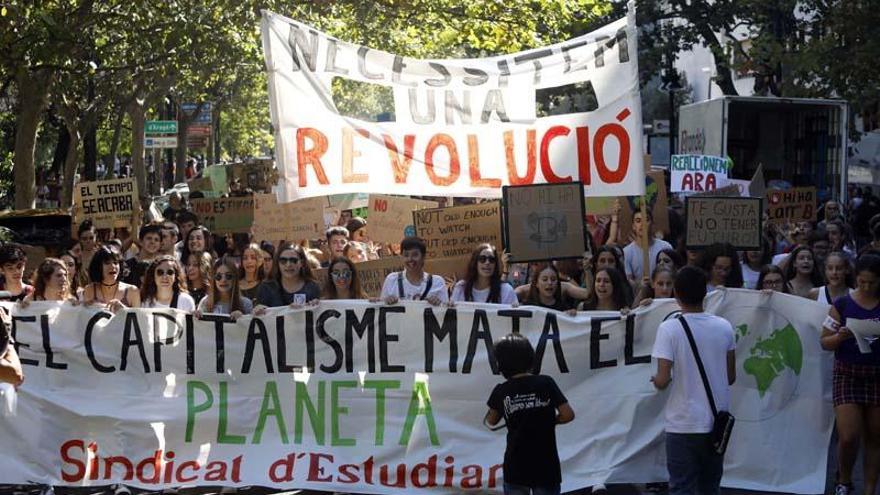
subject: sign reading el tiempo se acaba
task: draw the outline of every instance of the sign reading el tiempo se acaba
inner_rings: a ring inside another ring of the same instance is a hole
[[[634,14],[579,37],[562,43],[513,54],[481,59],[417,60],[338,40],[301,23],[270,12],[263,12],[262,38],[268,73],[271,112],[276,141],[282,201],[321,195],[358,192],[386,194],[395,191],[422,195],[500,197],[502,186],[581,181],[587,196],[631,196],[645,193],[635,20]],[[331,90],[335,78],[384,91],[394,103],[393,110],[371,120],[342,114]],[[542,97],[570,91],[583,93],[591,87],[600,106],[594,108],[574,101],[568,110],[545,111]]]
[[[91,219],[96,228],[109,228],[130,226],[133,212],[139,207],[139,201],[136,181],[132,178],[87,182],[80,182],[74,186],[74,203],[76,207],[76,221]]]

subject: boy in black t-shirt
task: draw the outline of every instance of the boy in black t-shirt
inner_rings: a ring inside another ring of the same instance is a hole
[[[567,400],[551,377],[532,374],[535,358],[534,350],[528,340],[520,334],[509,334],[495,344],[495,357],[499,370],[507,380],[493,389],[487,404],[489,408],[484,421],[490,426],[496,425],[503,415],[507,426],[507,443],[503,466],[505,495],[559,495],[561,482],[561,469],[556,445],[555,426],[573,421],[575,415]]]

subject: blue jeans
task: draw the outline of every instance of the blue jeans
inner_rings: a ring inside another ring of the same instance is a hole
[[[551,486],[530,487],[512,484],[505,482],[503,486],[504,492],[505,495],[560,495],[560,485]]]
[[[667,468],[669,473],[669,495],[718,495],[720,491],[720,483],[723,472],[723,456],[715,453],[712,447],[710,433],[694,434],[666,433]]]

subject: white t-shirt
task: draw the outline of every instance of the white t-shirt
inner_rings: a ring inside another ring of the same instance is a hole
[[[627,276],[639,281],[645,276],[651,276],[656,265],[656,258],[659,252],[665,249],[672,249],[672,246],[664,240],[660,239],[655,239],[653,243],[649,247],[649,251],[648,255],[649,261],[649,268],[646,274],[643,264],[643,250],[639,244],[632,242],[623,249],[624,255],[624,264]]]
[[[703,383],[685,331],[678,319],[671,319],[662,323],[658,328],[653,350],[651,357],[673,361],[671,389],[665,409],[666,431],[672,433],[711,433],[714,420]],[[727,371],[727,352],[735,349],[734,332],[730,323],[725,319],[706,313],[690,313],[685,316],[692,332],[711,387],[718,410],[729,410],[730,398]]]
[[[177,306],[176,309],[188,312],[194,311],[196,307],[194,299],[188,294],[181,292],[178,296]],[[141,307],[148,308],[168,308],[171,306],[159,302],[155,300],[148,301],[144,301]]]
[[[423,277],[420,285],[412,285],[404,275],[402,282],[403,288],[403,297],[400,297],[398,289],[398,279],[401,275],[401,272],[393,272],[387,276],[383,284],[381,299],[385,299],[392,296],[397,297],[402,300],[425,300],[433,295],[438,297],[441,302],[447,302],[449,299],[448,293],[444,279],[438,275],[431,275],[427,273],[423,273]],[[432,277],[432,283],[430,291],[422,299],[421,297],[427,286],[429,276]]]
[[[744,288],[749,289],[756,289],[757,285],[757,281],[761,272],[752,270],[747,263],[742,262],[741,265],[742,272],[744,284]]]
[[[502,281],[500,288],[500,300],[499,304],[509,305],[518,302],[515,292],[511,285]],[[461,280],[454,285],[452,293],[451,300],[457,302],[465,302],[465,282]],[[490,292],[490,288],[479,290],[481,289],[472,288],[473,302],[485,303],[488,299]]]

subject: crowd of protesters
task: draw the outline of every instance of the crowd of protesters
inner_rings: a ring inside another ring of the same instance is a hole
[[[127,308],[174,308],[196,314],[225,314],[233,319],[282,306],[302,307],[326,299],[369,299],[378,304],[394,304],[402,300],[422,300],[436,306],[471,302],[540,306],[574,315],[579,311],[608,311],[626,313],[640,306],[649,306],[654,299],[677,298],[677,277],[684,267],[694,267],[705,275],[702,279],[691,274],[689,280],[704,280],[706,292],[738,288],[791,294],[832,305],[821,336],[821,347],[835,353],[834,402],[839,438],[838,493],[851,490],[852,469],[861,440],[866,444],[866,491],[872,494],[880,468],[880,339],[871,343],[871,354],[860,353],[846,325],[847,318],[880,319],[880,213],[865,218],[864,197],[853,213],[833,199],[821,206],[819,222],[798,222],[788,226],[765,221],[760,249],[742,252],[727,244],[715,244],[703,250],[688,249],[683,240],[680,215],[672,208],[668,213],[672,234],[656,233],[652,213],[631,213],[632,232],[620,232],[619,206],[609,217],[588,217],[588,247],[581,260],[560,260],[518,265],[509,263],[505,252],[488,243],[475,247],[459,280],[425,272],[427,247],[421,239],[409,236],[396,245],[383,245],[370,241],[368,220],[347,214],[320,239],[309,242],[255,242],[250,234],[213,235],[178,196],[164,213],[164,220],[138,224],[137,232],[98,230],[88,221],[82,222],[68,248],[44,259],[26,276],[27,256],[20,246],[10,243],[0,246],[3,298],[26,306],[32,301],[67,301],[75,305],[98,306],[114,312]],[[380,294],[367,295],[360,283],[357,266],[366,260],[400,255],[404,269],[387,275]],[[5,340],[0,349],[9,349],[0,361],[0,380],[21,384],[21,373],[15,371],[17,358]],[[687,295],[693,308],[700,293]],[[648,238],[646,258],[643,238]]]

